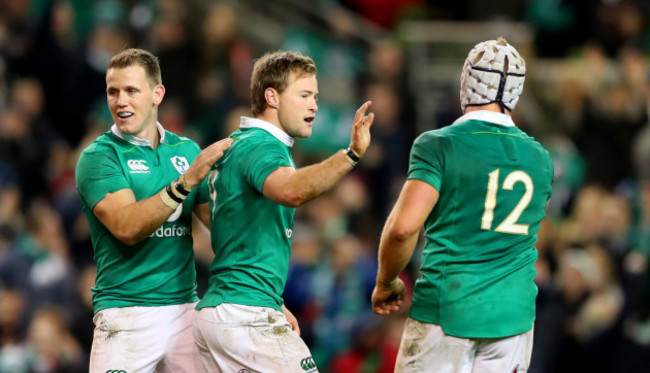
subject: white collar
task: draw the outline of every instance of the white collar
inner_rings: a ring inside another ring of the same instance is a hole
[[[240,128],[259,128],[264,130],[268,132],[279,140],[287,146],[292,147],[294,143],[294,139],[284,131],[270,123],[261,119],[242,116],[240,122]]]
[[[511,117],[511,116],[501,113],[492,111],[484,110],[479,110],[477,111],[472,111],[462,116],[455,121],[454,120],[454,124],[469,120],[478,120],[492,123],[508,127],[515,127],[515,125]]]
[[[111,132],[122,139],[134,145],[139,146],[148,146],[154,148],[149,140],[143,139],[132,135],[124,134],[120,131],[116,124],[111,125]],[[160,143],[163,143],[165,135],[165,130],[159,122],[155,122],[159,133]]]

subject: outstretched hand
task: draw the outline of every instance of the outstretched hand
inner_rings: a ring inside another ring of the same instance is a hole
[[[231,138],[226,138],[212,144],[201,151],[197,156],[185,174],[185,180],[189,187],[194,187],[202,182],[209,172],[213,164],[222,157],[224,152],[229,149],[233,142]]]
[[[405,286],[402,280],[398,278],[392,283],[390,287],[387,287],[377,284],[374,289],[371,297],[373,311],[377,314],[382,315],[387,315],[398,310],[401,306],[404,300],[405,292]]]
[[[374,120],[374,113],[365,114],[371,105],[371,101],[367,101],[358,109],[355,115],[353,125],[352,124],[350,147],[355,153],[361,157],[364,155],[371,141],[370,128]]]

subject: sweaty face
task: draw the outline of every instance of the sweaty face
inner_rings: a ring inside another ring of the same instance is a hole
[[[112,68],[107,71],[106,79],[107,91],[107,101],[113,120],[122,133],[146,139],[148,134],[156,130],[157,106],[162,100],[164,89],[161,85],[152,86],[147,79],[144,67],[135,65],[124,68]]]
[[[292,137],[309,137],[312,132],[312,126],[318,107],[317,103],[318,93],[318,84],[315,75],[306,75],[296,79],[292,73],[291,75],[288,86],[279,96],[278,114],[280,123],[284,130]]]

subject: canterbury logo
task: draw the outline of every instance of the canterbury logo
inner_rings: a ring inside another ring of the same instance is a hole
[[[301,366],[304,371],[309,371],[317,367],[312,357],[308,357],[301,360]]]
[[[149,173],[149,168],[145,163],[147,162],[144,160],[128,160],[127,163],[128,167],[131,169],[131,173]]]

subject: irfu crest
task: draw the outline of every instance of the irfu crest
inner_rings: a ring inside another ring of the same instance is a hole
[[[181,156],[175,156],[171,158],[170,159],[170,160],[175,168],[180,174],[184,174],[188,169],[189,167],[189,163],[185,157]]]

